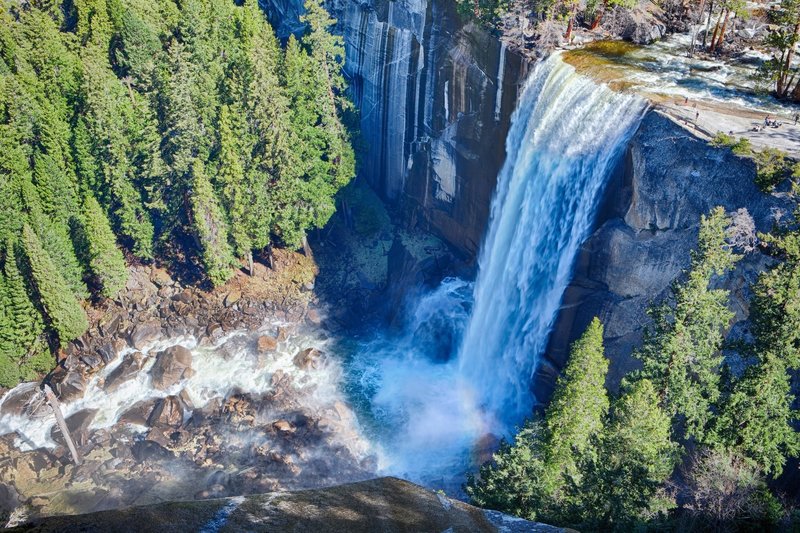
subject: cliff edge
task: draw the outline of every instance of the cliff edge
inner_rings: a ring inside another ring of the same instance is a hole
[[[492,511],[486,511],[430,491],[412,483],[395,478],[387,477],[323,489],[275,493],[200,501],[175,502],[79,515],[43,518],[9,530],[42,532],[73,531],[114,533],[130,531],[132,527],[141,532],[157,531],[161,533],[191,531],[215,532],[290,531],[312,531],[317,533],[404,532],[454,532],[558,533],[563,529],[520,519]]]

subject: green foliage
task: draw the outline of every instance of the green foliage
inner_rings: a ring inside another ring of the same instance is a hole
[[[298,247],[309,229],[324,225],[334,211],[334,194],[354,176],[354,154],[341,115],[350,109],[342,69],[344,54],[342,39],[329,32],[334,21],[318,0],[309,0],[304,18],[308,30],[284,53],[256,0],[234,2],[229,0],[87,0],[18,3],[0,0],[0,242],[21,242],[31,267],[21,276],[23,292],[39,299],[47,327],[64,343],[83,332],[85,319],[76,299],[89,297],[85,281],[104,296],[114,296],[124,287],[127,275],[122,248],[142,260],[195,254],[200,261],[188,260],[185,265],[200,265],[213,285],[223,283],[230,275],[234,255],[243,258],[276,242]],[[0,360],[5,383],[20,378],[21,360],[34,361],[38,350],[23,352],[5,342]],[[13,313],[5,312],[0,323],[0,338],[13,338]],[[284,65],[293,65],[292,76],[281,76]],[[185,243],[190,248],[174,255],[171,249]],[[32,323],[36,338],[44,338],[42,329]]]
[[[201,257],[210,280],[215,285],[220,285],[229,279],[232,273],[231,268],[233,257],[228,240],[228,231],[220,208],[201,161],[196,159],[191,168],[193,187],[190,198],[192,225],[202,251]]]
[[[675,505],[673,499],[664,491],[664,484],[676,466],[678,457],[677,446],[671,439],[671,418],[659,405],[657,390],[649,380],[643,379],[628,386],[614,405],[607,425],[598,444],[599,451],[596,459],[591,459],[585,467],[586,472],[579,490],[583,500],[578,503],[576,515],[581,517],[582,526],[591,529],[630,531],[634,525],[662,516]]]
[[[785,512],[781,503],[770,491],[762,473],[748,461],[736,453],[725,450],[705,449],[696,450],[691,456],[687,466],[682,473],[680,491],[685,499],[684,507],[692,524],[702,530],[715,531],[725,531],[764,530],[774,528],[783,517]]]
[[[750,141],[744,137],[737,139],[734,137],[723,132],[718,132],[711,141],[710,145],[717,147],[729,147],[734,154],[741,156],[750,156],[752,153],[752,147]]]
[[[34,377],[37,373],[50,370],[53,365],[53,359],[48,350],[43,338],[44,326],[43,320],[38,310],[32,305],[23,276],[19,269],[15,245],[9,240],[5,246],[3,268],[0,277],[0,387],[13,387],[21,381]]]
[[[127,280],[128,274],[124,258],[117,246],[115,237],[108,220],[99,204],[91,195],[84,200],[81,229],[85,248],[87,262],[92,273],[99,283],[103,296],[114,297],[123,289]]]
[[[776,476],[781,473],[787,456],[795,456],[800,450],[800,442],[793,427],[796,417],[791,407],[794,396],[791,392],[790,379],[784,362],[778,357],[768,353],[763,355],[763,361],[748,368],[743,377],[735,382],[730,396],[724,403],[716,423],[719,441],[730,449],[734,449],[755,463],[763,472]]]
[[[484,466],[481,470],[479,480],[472,480],[467,488],[468,495],[478,504],[533,519],[549,521],[565,519],[564,514],[568,502],[575,497],[569,490],[581,484],[582,474],[579,463],[597,458],[593,440],[602,430],[609,403],[604,384],[608,366],[602,345],[603,327],[599,320],[594,319],[580,339],[573,344],[568,362],[558,382],[553,398],[542,421],[529,422],[517,435],[513,445],[505,445],[494,457],[495,464]]]
[[[774,148],[766,148],[758,152],[754,152],[753,157],[756,163],[757,168],[756,183],[763,191],[768,192],[773,190],[775,186],[788,177],[789,171],[786,159],[786,153]]]
[[[722,208],[715,208],[708,217],[702,216],[700,227],[698,249],[693,255],[691,268],[685,280],[673,285],[668,301],[650,308],[649,313],[653,319],[653,326],[648,330],[643,346],[635,355],[644,363],[640,376],[652,380],[661,404],[670,416],[679,416],[687,436],[703,442],[712,414],[712,407],[720,396],[718,371],[723,358],[720,352],[724,338],[723,334],[734,315],[727,307],[728,291],[708,288],[712,279],[729,271],[739,258],[726,243],[727,216]]]
[[[38,297],[49,321],[56,333],[61,344],[63,345],[84,333],[88,328],[88,322],[85,312],[73,295],[63,277],[42,246],[38,237],[29,225],[24,225],[22,233],[22,244]]]

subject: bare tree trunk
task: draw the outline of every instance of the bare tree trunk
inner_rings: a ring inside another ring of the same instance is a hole
[[[47,400],[54,412],[57,424],[66,442],[74,463],[77,465],[82,465],[82,458],[73,441],[70,434],[64,418],[58,401],[49,385],[45,384],[44,383],[43,388]]]
[[[717,23],[716,23],[709,50],[713,52],[715,47],[716,40],[725,9],[720,12]]]
[[[781,74],[783,78],[783,87],[782,87],[784,94],[780,94],[780,88],[778,96],[783,96],[789,92],[791,84],[791,79],[787,84],[786,81],[791,70],[792,63],[795,53],[796,44],[788,49],[787,55],[784,63],[783,64],[783,71]],[[797,40],[797,36],[800,35],[800,19],[795,25],[794,30],[795,41]],[[800,95],[798,92],[798,87],[796,86],[793,93],[793,97],[796,101]]]
[[[693,32],[692,37],[689,53],[690,57],[693,56],[695,50],[697,34],[696,28]],[[705,0],[701,0],[701,1],[698,13],[697,22],[698,25],[702,23],[702,17],[704,12],[705,6]]]
[[[275,265],[273,252],[271,246],[267,246],[267,262],[270,269],[273,270],[275,269]]]
[[[704,50],[707,45],[707,39],[710,28],[713,12],[714,4],[713,0],[709,4],[709,12],[705,32],[703,38],[703,43],[702,43]]]
[[[248,253],[248,271],[251,278],[254,274],[254,262],[252,250],[251,249]]]
[[[308,257],[312,257],[312,251],[308,242],[307,236],[304,233],[302,241],[303,251],[304,255]]]
[[[595,30],[599,26],[601,22],[606,9],[608,8],[607,4],[608,0],[603,0],[602,5],[602,9],[595,17],[590,27],[591,30]]]
[[[573,4],[569,20],[567,29],[564,37],[568,45],[570,40],[572,33],[574,25],[575,13],[575,4]]]
[[[726,10],[726,14],[719,34],[718,40],[712,51],[722,46],[726,30],[730,15],[730,10]]]

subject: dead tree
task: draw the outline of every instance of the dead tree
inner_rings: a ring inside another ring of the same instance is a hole
[[[72,457],[73,461],[76,465],[82,465],[82,458],[75,445],[72,439],[61,410],[58,400],[49,385],[45,383],[42,387],[47,400],[54,412],[57,424],[63,436]]]

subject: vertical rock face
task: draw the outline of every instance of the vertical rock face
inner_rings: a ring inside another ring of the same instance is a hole
[[[645,310],[650,303],[665,296],[672,281],[689,267],[691,251],[696,247],[700,216],[721,205],[729,212],[745,207],[753,218],[758,231],[767,231],[772,227],[774,211],[791,209],[785,199],[761,193],[754,183],[755,169],[751,161],[737,157],[728,149],[713,148],[658,112],[649,112],[631,141],[625,162],[609,184],[605,209],[596,230],[584,244],[576,262],[572,280],[564,295],[560,312],[551,335],[544,362],[536,373],[536,391],[551,391],[556,373],[566,360],[570,343],[578,337],[595,315],[604,322],[606,351],[611,363],[609,385],[616,387],[624,374],[638,365],[630,355],[640,343],[647,320]],[[750,293],[749,286],[770,263],[770,258],[753,251],[740,261],[734,272],[717,282],[731,292],[731,308],[737,314],[730,335],[739,336],[746,330]]]
[[[476,26],[461,22],[450,0],[331,0],[327,6],[338,20],[337,30],[343,35],[346,49],[346,74],[354,101],[359,110],[364,148],[362,174],[385,199],[403,209],[412,224],[418,224],[436,233],[469,257],[474,257],[484,232],[497,173],[505,157],[504,142],[520,85],[526,73],[528,63]],[[302,0],[263,0],[262,4],[281,38],[303,29],[297,19],[302,10]]]

